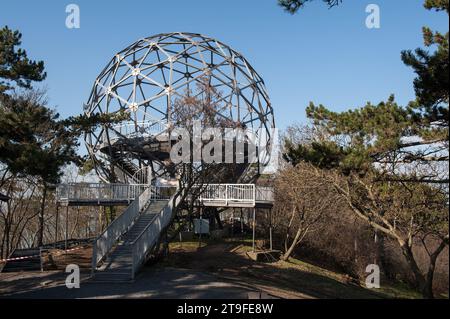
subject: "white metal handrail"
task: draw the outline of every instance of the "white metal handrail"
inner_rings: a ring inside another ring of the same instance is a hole
[[[144,184],[112,184],[88,183],[74,184],[62,184],[57,186],[56,195],[57,201],[101,201],[105,200],[114,201],[127,201],[131,202],[147,188],[151,188],[151,200],[166,200],[170,198],[176,188],[175,186],[159,186]],[[253,204],[258,201],[272,202],[274,198],[272,187],[256,186],[253,184],[209,184],[204,186],[198,185],[193,186],[194,192],[197,189],[200,193],[198,200],[202,202],[222,202],[226,204],[229,202],[240,202],[248,204]]]
[[[152,248],[156,243],[161,233],[169,224],[172,218],[173,210],[181,201],[185,190],[180,191],[175,191],[166,205],[162,209],[156,217],[141,233],[132,243],[132,261],[131,274],[132,278],[145,261],[148,250]]]
[[[131,201],[141,194],[148,185],[142,184],[115,184],[93,183],[70,183],[66,184],[61,184],[56,187],[56,201],[71,201],[76,200],[83,201],[96,200],[100,201],[105,200],[120,200]]]
[[[135,181],[139,184],[150,184],[151,182],[151,170],[149,166],[143,166],[143,167],[136,171],[132,177],[134,181]]]
[[[117,217],[94,241],[93,246],[92,268],[94,271],[99,261],[103,259],[117,241],[121,235],[125,233],[128,228],[139,215],[149,201],[151,197],[152,192],[151,188],[146,188],[139,197],[134,200],[125,210],[122,214]]]
[[[230,202],[237,202],[255,204],[255,184],[209,184],[204,186],[194,186],[194,188],[203,188],[200,193],[198,200],[201,202],[222,202],[226,205]]]
[[[176,191],[177,188],[172,186],[151,186],[149,187],[143,188],[144,190],[126,209],[123,213],[116,218],[96,239],[93,244],[93,250],[92,269],[94,270],[99,261],[103,259],[120,237],[120,236],[124,234],[134,221],[144,209],[148,207],[149,202],[164,200],[169,200]]]

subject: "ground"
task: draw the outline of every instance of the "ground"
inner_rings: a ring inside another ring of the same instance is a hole
[[[261,294],[263,297],[290,298],[412,298],[420,297],[415,293],[405,288],[382,283],[382,289],[372,290],[364,288],[361,284],[345,275],[334,272],[294,259],[287,262],[279,261],[263,263],[250,260],[245,253],[252,248],[248,240],[209,240],[202,243],[194,242],[171,243],[169,254],[164,260],[152,265],[148,265],[143,269],[132,283],[112,284],[90,282],[88,269],[91,250],[87,247],[73,251],[66,255],[54,253],[53,263],[46,259],[46,267],[55,269],[42,272],[0,273],[0,296],[4,298],[186,298],[247,298]],[[65,274],[63,270],[68,263],[78,263],[83,267],[81,289],[67,289],[64,284]]]

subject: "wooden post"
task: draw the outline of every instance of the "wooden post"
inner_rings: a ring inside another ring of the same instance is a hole
[[[255,252],[255,234],[256,218],[256,210],[254,206],[253,209],[253,224],[252,222],[253,226],[252,247],[252,251]]]
[[[273,244],[272,227],[272,209],[269,209],[269,221],[270,225],[269,227],[270,243],[270,249],[272,252],[273,248]]]
[[[55,226],[55,233],[54,246],[56,249],[56,243],[58,240],[58,232],[59,228],[58,230],[59,214],[59,206],[57,203],[56,209]]]
[[[234,237],[234,220],[235,208],[232,208],[232,216],[231,221],[232,219],[231,232],[231,236]]]
[[[202,233],[202,217],[203,209],[201,206],[199,209],[200,212],[199,213],[200,220],[199,221],[199,225],[200,229],[199,232],[199,236],[198,247],[201,247]],[[194,226],[194,232],[195,230],[195,224]]]
[[[69,206],[67,206],[66,209],[66,219],[65,240],[65,250],[67,250],[68,239],[68,235],[69,219]]]
[[[241,236],[243,236],[244,231],[243,216],[243,210],[244,209],[240,208],[240,212],[241,212],[240,216],[241,232]]]

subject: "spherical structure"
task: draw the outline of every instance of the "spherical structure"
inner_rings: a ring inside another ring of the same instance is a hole
[[[189,100],[204,101],[206,94],[212,109],[214,123],[234,127],[249,129],[255,132],[264,130],[269,138],[266,144],[270,145],[271,131],[274,127],[273,111],[262,79],[242,55],[219,41],[199,34],[177,32],[157,35],[139,40],[116,54],[110,61],[96,79],[84,111],[87,116],[98,114],[127,114],[128,118],[119,123],[104,125],[92,132],[87,133],[85,140],[88,151],[94,161],[97,172],[103,180],[110,180],[111,169],[122,171],[125,175],[132,176],[134,171],[149,165],[159,157],[154,155],[142,156],[142,143],[148,137],[156,137],[180,124],[180,115],[182,107],[189,107]]]

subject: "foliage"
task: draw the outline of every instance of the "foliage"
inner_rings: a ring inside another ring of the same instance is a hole
[[[299,9],[303,8],[304,6],[307,2],[311,2],[313,0],[278,0],[278,4],[282,7],[288,12],[292,14],[296,13]],[[343,1],[341,0],[322,0],[323,2],[327,4],[330,8],[337,5]]]
[[[415,52],[403,51],[402,58],[404,63],[412,67],[417,76],[414,82],[416,100],[403,107],[397,104],[392,95],[387,101],[374,105],[368,103],[363,107],[343,112],[334,112],[322,105],[311,103],[306,109],[307,115],[318,132],[326,132],[304,143],[286,140],[284,158],[296,166],[303,161],[313,164],[343,198],[356,216],[367,223],[376,231],[396,241],[414,275],[417,288],[428,298],[433,298],[433,280],[437,258],[449,244],[448,225],[448,162],[449,158],[448,97],[448,32],[444,35],[424,27],[425,47],[437,46],[432,53],[419,48]],[[413,252],[413,243],[418,240],[422,243],[428,255],[427,267],[420,267]],[[448,12],[448,0],[425,1],[425,9]]]
[[[433,32],[429,27],[423,27],[423,37],[426,48],[436,48],[432,53],[422,48],[417,48],[413,53],[411,50],[403,51],[401,56],[404,63],[412,68],[417,76],[414,81],[414,86],[417,98],[411,105],[416,111],[417,118],[425,124],[434,123],[444,127],[448,127],[449,121],[448,102],[449,104],[449,33]],[[449,10],[449,0],[427,0],[424,5],[427,10],[446,11],[448,16]]]
[[[21,44],[22,34],[18,31],[13,31],[6,26],[0,30],[0,94],[4,94],[13,88],[12,84],[13,82],[18,86],[24,88],[31,88],[31,81],[41,81],[46,78],[46,74],[44,71],[44,62],[31,60],[28,58],[27,53],[24,49],[18,48]]]
[[[60,168],[71,162],[79,162],[80,158],[75,151],[78,145],[77,137],[59,118],[59,114],[45,106],[45,98],[41,92],[31,91],[20,95],[1,97],[0,118],[0,162],[6,165],[10,173],[25,176],[36,176],[46,183],[57,183],[61,174]]]

